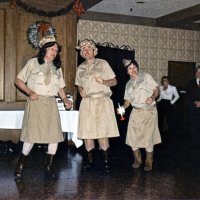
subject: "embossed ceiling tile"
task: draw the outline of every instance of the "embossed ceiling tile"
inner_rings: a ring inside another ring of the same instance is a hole
[[[140,56],[140,48],[139,47],[133,46],[134,49],[135,49],[135,55],[138,58],[142,57]],[[138,60],[139,60],[139,59]]]
[[[168,57],[168,50],[166,49],[160,49],[159,52],[159,58],[162,59],[167,59]]]
[[[148,58],[140,58],[140,67],[144,69],[144,68],[148,68],[149,66],[149,62]]]
[[[118,24],[116,24],[112,23],[114,24],[110,24],[110,33],[111,33],[114,34],[112,33],[120,34],[121,32],[121,26]]]
[[[150,47],[158,47],[159,46],[158,43],[158,37],[150,37]]]
[[[169,49],[168,54],[168,59],[171,60],[176,60],[177,56],[177,50],[175,49]]]
[[[99,33],[98,32],[94,32],[90,31],[89,34],[89,39],[93,40],[94,42],[98,42],[99,40]]]
[[[159,47],[162,48],[168,48],[168,38],[164,38],[160,37],[159,40]]]
[[[166,59],[160,59],[159,62],[159,70],[167,70],[168,68],[168,60]]]
[[[195,44],[194,40],[187,40],[186,43],[186,50],[194,50],[194,42]]]
[[[112,44],[121,46],[122,45],[121,40],[120,34],[110,34],[110,41]]]
[[[160,32],[160,37],[164,38],[168,38],[169,36],[169,29],[167,28],[160,28],[159,34]]]
[[[100,23],[100,31],[102,32],[109,33],[110,31],[110,23]]]
[[[177,38],[178,36],[178,30],[176,29],[169,29],[169,38]]]
[[[84,20],[80,20],[77,27],[78,31],[87,31],[89,28],[89,21]]]
[[[89,28],[90,31],[94,31],[99,32],[100,30],[100,22],[92,21],[90,21]]]
[[[121,45],[126,45],[131,46],[131,40],[130,35],[122,35],[121,38]]]
[[[200,49],[200,42],[196,41],[195,40],[194,47],[195,51],[199,51]]]
[[[131,46],[140,46],[140,36],[130,36],[131,42]]]
[[[175,38],[169,38],[169,42],[168,40],[169,44],[169,49],[177,49],[178,47],[178,40]]]
[[[185,61],[186,59],[186,57],[185,50],[178,50],[177,53],[177,59],[180,61]]]
[[[110,34],[106,32],[101,32],[100,37],[99,35],[100,39],[99,37],[100,43],[109,42],[110,42]]]
[[[149,47],[149,45],[150,41],[148,36],[141,36],[140,39],[140,46],[143,47]]]
[[[144,68],[140,67],[140,71],[143,72],[148,73],[148,68]]]
[[[159,52],[158,48],[150,48],[150,59],[154,58],[155,60],[155,58],[158,59],[159,57]]]
[[[196,62],[200,63],[200,51],[196,51],[194,52],[195,62]]]
[[[134,35],[140,35],[140,32],[141,26],[136,25],[132,25],[131,28],[131,34]]]
[[[190,51],[188,50],[184,53],[186,53],[186,60],[189,62],[194,62],[195,60],[195,58],[194,51]]]
[[[77,35],[79,40],[81,41],[87,38],[89,38],[89,32],[84,31],[80,31],[80,33],[79,31]]]
[[[149,68],[154,69],[156,69],[157,70],[159,66],[159,60],[158,59],[154,59],[150,58],[149,63]]]
[[[122,33],[124,34],[131,35],[131,25],[126,24],[122,24],[121,27]]]
[[[149,58],[149,48],[143,47],[141,47],[140,50],[140,57],[143,58]]]
[[[159,81],[159,74],[158,70],[150,69],[149,68],[149,73],[158,84]]]
[[[198,40],[199,42],[200,38],[200,31],[195,31],[195,40]]]
[[[149,36],[150,32],[150,30],[149,26],[141,26],[140,34],[143,36]]]
[[[193,40],[195,39],[195,31],[187,31],[186,35],[186,39]]]
[[[185,49],[186,47],[186,40],[178,40],[178,49]]]
[[[168,74],[168,70],[167,69],[165,70],[159,70],[158,74],[159,76],[158,80],[160,81],[163,76],[167,76]],[[159,81],[158,83],[160,84]]]
[[[155,27],[150,27],[150,36],[153,37],[159,37],[159,28]]]
[[[139,63],[140,59],[138,56],[139,55],[135,53],[135,58],[134,58],[138,63],[140,67],[140,61]]]
[[[186,32],[188,31],[184,30],[178,29],[178,39],[186,39]]]

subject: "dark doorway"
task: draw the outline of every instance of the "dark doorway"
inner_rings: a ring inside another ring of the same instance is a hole
[[[173,61],[169,61],[168,64],[168,77],[169,75],[171,85],[172,85],[176,86],[180,96],[180,99],[176,102],[175,107],[174,117],[177,130],[184,131],[186,131],[187,127],[186,105],[186,89],[189,81],[195,77],[196,62],[187,62]]]

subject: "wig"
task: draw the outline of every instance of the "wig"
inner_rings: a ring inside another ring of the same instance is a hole
[[[53,59],[53,63],[56,68],[56,70],[60,68],[61,66],[61,61],[60,56],[59,54],[61,50],[61,46],[56,42],[47,42],[49,43],[45,43],[42,47],[43,48],[40,48],[37,56],[38,60],[38,61],[40,65],[45,63],[45,62],[44,58],[46,54],[47,48],[51,47],[56,44],[57,44],[58,48],[58,52],[54,60]]]

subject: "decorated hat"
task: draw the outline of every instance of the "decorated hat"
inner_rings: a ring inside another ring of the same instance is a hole
[[[82,40],[79,44],[80,45],[76,47],[76,49],[82,51],[80,53],[82,57],[82,52],[85,47],[88,46],[92,48],[93,50],[94,48],[94,54],[96,57],[97,53],[98,49],[97,49],[95,44],[94,41],[87,39]]]
[[[135,65],[139,70],[139,66],[136,60],[132,59],[123,59],[122,62],[125,68],[126,68],[132,64]]]
[[[50,35],[48,36],[46,36],[41,39],[39,43],[39,47],[42,48],[46,43],[51,42],[56,42],[56,40],[54,36]]]

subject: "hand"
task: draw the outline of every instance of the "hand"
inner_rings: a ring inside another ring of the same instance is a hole
[[[79,95],[83,98],[86,97],[86,92],[83,88],[79,93],[81,94]]]
[[[71,101],[66,98],[66,99],[63,100],[63,102],[65,106],[67,109],[71,109],[73,104],[72,101]]]
[[[195,101],[194,103],[198,109],[200,106],[200,101]]]
[[[146,104],[151,105],[149,104],[153,103],[154,99],[152,97],[148,97],[145,102]]]
[[[96,82],[102,84],[104,84],[104,80],[100,77],[95,77]]]
[[[29,99],[32,101],[38,100],[40,98],[38,96],[35,92],[31,91],[29,93]]]

